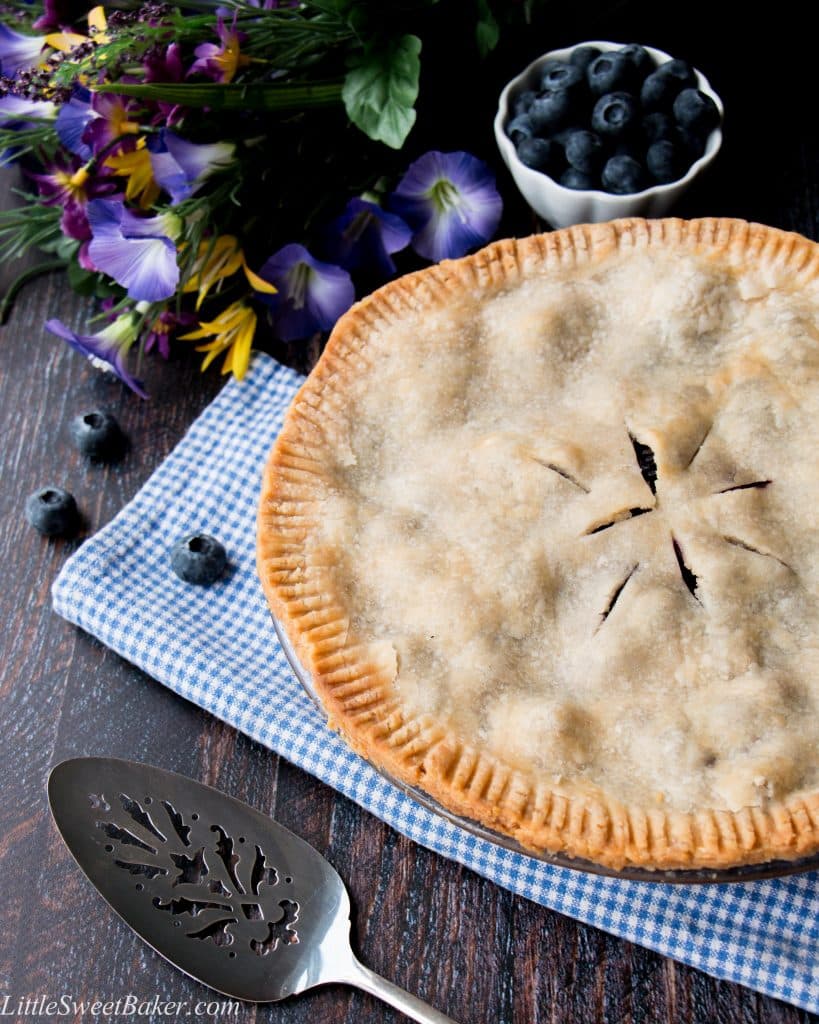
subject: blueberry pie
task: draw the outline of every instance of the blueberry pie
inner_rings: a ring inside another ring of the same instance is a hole
[[[494,243],[480,252],[397,280],[356,305],[338,324],[320,361],[297,396],[268,463],[259,513],[258,566],[267,598],[315,681],[333,727],[375,765],[431,794],[446,807],[514,837],[529,849],[562,852],[610,866],[715,867],[797,857],[819,850],[819,248],[796,234],[733,220],[629,220]]]

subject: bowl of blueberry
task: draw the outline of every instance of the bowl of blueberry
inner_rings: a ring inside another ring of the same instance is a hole
[[[545,53],[505,86],[501,94],[494,126],[497,145],[521,193],[535,212],[557,228],[583,222],[599,222],[625,216],[661,216],[716,156],[721,145],[722,102],[702,73],[686,62],[649,46],[592,41]]]

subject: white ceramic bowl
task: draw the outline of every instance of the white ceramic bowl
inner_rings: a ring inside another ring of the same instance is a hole
[[[694,162],[683,177],[671,183],[654,185],[638,193],[617,195],[598,190],[574,190],[561,185],[545,174],[528,167],[519,160],[512,140],[506,135],[505,126],[509,119],[512,98],[527,88],[538,87],[540,70],[546,61],[556,59],[566,60],[577,46],[591,46],[603,51],[617,50],[625,44],[597,40],[579,43],[571,47],[548,52],[534,61],[520,74],[509,82],[502,91],[494,124],[495,137],[501,154],[523,196],[536,213],[556,228],[578,223],[598,222],[630,216],[662,216],[715,157],[721,147],[722,133],[719,127],[710,133],[703,155]],[[699,89],[711,97],[723,116],[723,103],[703,74],[695,69]],[[659,65],[673,58],[669,54],[648,46],[644,47]]]

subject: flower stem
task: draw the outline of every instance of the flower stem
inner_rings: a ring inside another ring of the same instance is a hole
[[[67,261],[63,259],[46,261],[21,273],[9,286],[0,304],[0,326],[5,325],[12,310],[15,301],[18,295],[28,282],[42,275],[60,269],[65,269]]]
[[[232,83],[227,85],[210,83],[119,83],[101,83],[94,86],[94,91],[129,96],[151,100],[158,99],[193,108],[209,107],[215,110],[302,110],[308,107],[330,106],[341,102],[342,82],[291,83]]]

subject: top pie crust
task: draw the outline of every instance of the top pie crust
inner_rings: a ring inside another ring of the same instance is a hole
[[[362,755],[402,780],[418,785],[447,807],[513,837],[530,849],[567,853],[614,867],[715,867],[801,856],[819,850],[819,544],[819,246],[795,234],[726,219],[644,221],[631,219],[503,242],[395,281],[359,303],[339,322],[319,362],[291,408],[266,470],[258,526],[258,567],[267,598],[311,675],[333,724]]]

